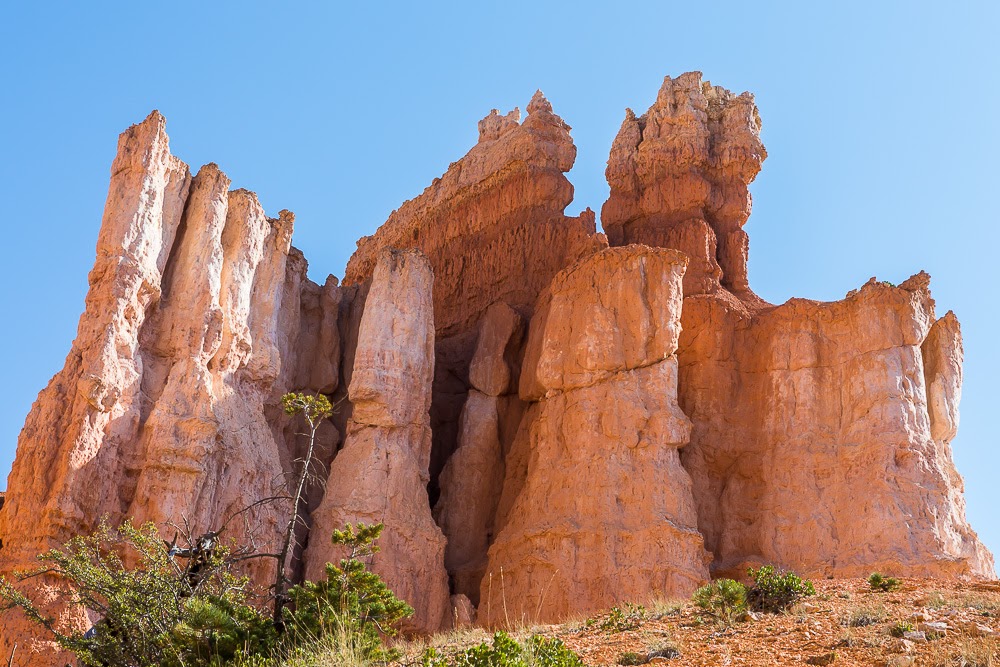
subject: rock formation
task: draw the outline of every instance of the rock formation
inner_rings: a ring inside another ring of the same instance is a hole
[[[479,142],[419,196],[403,204],[374,235],[358,240],[358,249],[347,266],[344,285],[355,285],[369,278],[381,248],[418,247],[429,259],[435,274],[434,315],[437,332],[437,346],[432,419],[434,438],[431,469],[432,489],[436,494],[438,475],[457,445],[459,416],[470,386],[469,367],[476,342],[479,320],[493,303],[503,302],[525,316],[530,316],[536,297],[558,271],[606,244],[602,235],[595,234],[595,216],[589,209],[577,217],[566,217],[563,212],[573,199],[573,187],[563,173],[572,167],[576,153],[568,128],[539,90],[527,106],[528,115],[521,124],[518,108],[503,116],[494,110],[479,123]]]
[[[501,426],[501,415],[520,417],[521,408],[515,396],[505,396],[514,386],[510,351],[519,349],[523,327],[521,317],[506,304],[499,302],[488,308],[481,323],[476,349],[470,367],[470,380],[472,384],[460,418],[457,450],[449,459],[440,476],[441,494],[435,509],[435,518],[447,537],[446,564],[456,591],[475,603],[479,602],[479,587],[486,569],[488,548],[495,532],[494,519],[504,480],[505,443],[512,441],[513,429],[505,438]]]
[[[306,553],[306,579],[323,579],[325,562],[337,562],[339,554],[321,539],[347,523],[384,523],[386,527],[379,545],[382,550],[372,566],[393,590],[416,610],[407,629],[434,633],[448,621],[450,596],[444,561],[445,538],[433,520],[427,493],[431,440],[429,413],[434,363],[434,329],[432,299],[433,274],[426,258],[419,251],[383,251],[378,258],[364,308],[348,395],[353,407],[344,447],[334,459],[322,503],[314,513],[313,538]]]
[[[498,526],[499,532],[489,552],[488,576],[481,583],[479,617],[485,624],[546,621],[592,612],[612,604],[689,591],[708,578],[708,557],[698,530],[690,477],[681,466],[678,451],[689,439],[691,423],[677,406],[677,350],[685,256],[675,251],[636,246],[603,250],[557,275],[541,299],[531,324],[520,385],[521,398],[540,402],[518,435],[527,438],[527,466],[508,466],[506,483],[521,489]]]
[[[954,314],[936,317],[925,273],[896,286],[873,280],[835,304],[796,299],[777,307],[754,295],[747,278],[749,189],[765,158],[753,96],[733,94],[690,73],[665,81],[653,106],[641,117],[628,110],[607,162],[610,197],[601,211],[606,237],[596,231],[595,214],[564,215],[574,190],[565,176],[576,156],[568,127],[537,92],[522,123],[518,110],[482,119],[478,144],[419,196],[401,206],[373,236],[361,238],[342,285],[332,275],[322,286],[309,280],[304,255],[291,246],[292,213],[267,218],[253,193],[235,189],[215,164],[195,174],[169,152],[164,119],[156,112],[121,136],[84,313],[65,366],[41,393],[25,423],[6,495],[0,492],[0,574],[31,566],[36,554],[94,528],[101,517],[167,522],[183,518],[208,531],[237,509],[278,493],[295,474],[304,445],[298,424],[281,411],[280,396],[290,390],[327,393],[338,409],[318,433],[317,454],[328,478],[309,487],[290,576],[322,577],[324,563],[339,558],[328,534],[348,520],[387,523],[375,569],[417,610],[407,630],[426,632],[471,622],[497,624],[504,601],[513,620],[547,620],[654,595],[684,596],[710,575],[739,575],[749,564],[772,563],[811,576],[858,576],[876,569],[899,575],[994,577],[992,558],[965,521],[961,479],[951,463],[962,377],[962,337]],[[0,655],[16,641],[26,665],[61,664],[23,617],[8,611],[0,622]],[[269,501],[256,508],[247,525],[262,548],[278,540],[292,508]],[[31,593],[71,627],[89,623],[84,613],[60,602],[58,581],[41,579]],[[261,584],[274,574],[263,563],[248,571]]]
[[[681,457],[693,480],[699,523],[717,575],[741,575],[747,564],[772,563],[816,576],[861,576],[875,569],[912,573],[994,576],[992,560],[965,521],[959,481],[948,447],[956,423],[961,345],[953,315],[936,324],[926,274],[915,276],[897,288],[873,281],[841,302],[827,304],[799,299],[774,308],[750,292],[746,279],[747,244],[741,228],[751,211],[748,187],[766,155],[758,137],[760,122],[751,94],[735,96],[691,73],[665,81],[653,106],[639,119],[629,111],[613,146],[606,174],[613,190],[601,216],[613,246],[631,241],[675,247],[690,255],[695,274],[685,278],[680,360],[679,403],[694,425],[690,444]]]

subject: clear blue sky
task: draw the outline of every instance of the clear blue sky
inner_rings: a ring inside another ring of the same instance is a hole
[[[765,298],[778,304],[793,296],[836,300],[874,275],[897,283],[921,269],[929,271],[940,315],[952,308],[962,321],[967,359],[960,434],[953,444],[973,525],[994,552],[1000,551],[1000,452],[997,437],[1000,320],[989,283],[997,265],[1000,137],[1000,2],[736,2],[536,2],[260,3],[248,2],[8,3],[0,19],[0,199],[5,207],[0,263],[0,369],[0,474],[9,470],[18,432],[36,394],[64,363],[82,307],[118,133],[157,107],[167,118],[173,152],[194,167],[215,160],[238,186],[256,191],[270,215],[286,207],[298,213],[295,242],[308,256],[314,280],[342,272],[359,236],[372,233],[401,202],[417,194],[476,142],[476,122],[492,108],[524,107],[539,87],[571,126],[580,153],[570,177],[577,190],[570,214],[589,206],[598,212],[608,193],[603,174],[609,148],[627,105],[642,113],[653,100],[663,77],[698,68],[715,84],[756,93],[769,157],[753,188],[755,207],[749,224],[751,285]]]

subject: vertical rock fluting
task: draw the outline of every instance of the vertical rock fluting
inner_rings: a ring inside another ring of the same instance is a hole
[[[798,299],[774,308],[753,295],[746,280],[747,240],[741,228],[751,211],[748,188],[766,155],[758,137],[760,122],[751,94],[734,95],[690,73],[665,81],[654,105],[639,119],[629,111],[611,151],[607,173],[611,191],[602,219],[612,245],[635,242],[678,248],[692,257],[685,289],[680,346],[679,404],[694,423],[691,440],[681,459],[693,477],[699,526],[714,557],[714,574],[740,575],[747,564],[770,562],[814,575],[858,576],[876,569],[905,573],[993,576],[992,560],[965,521],[960,479],[953,466],[948,445],[956,423],[961,354],[953,315],[932,328],[934,313],[925,275],[916,276],[897,288],[872,282],[844,301],[828,304]]]
[[[298,328],[299,313],[288,314],[283,303],[293,218],[288,212],[269,220],[252,192],[228,190],[231,181],[213,164],[204,166],[192,180],[187,166],[170,155],[164,120],[157,112],[121,135],[84,313],[67,363],[38,397],[19,440],[17,459],[8,487],[23,501],[8,503],[0,517],[3,573],[34,566],[34,555],[94,529],[103,516],[115,525],[127,518],[155,521],[166,533],[167,523],[188,520],[194,532],[218,529],[229,515],[266,497],[286,494],[285,481],[294,459],[283,438],[275,438],[264,410],[285,390],[281,380],[290,350],[280,341],[284,331]],[[18,640],[19,654],[32,664],[61,664],[51,645],[34,639],[23,618],[12,611],[4,615],[0,637],[6,647]],[[275,501],[257,506],[238,530],[249,527],[258,545],[265,550],[277,541],[290,509],[287,502]],[[90,622],[82,612],[56,605],[55,582],[43,579],[31,582],[34,595],[69,623],[85,628]],[[274,561],[261,560],[248,570],[259,584],[270,583]]]
[[[470,387],[469,366],[475,347],[479,321],[490,305],[501,301],[528,317],[540,292],[560,269],[606,245],[602,235],[596,235],[595,215],[588,210],[573,218],[563,214],[573,197],[573,187],[564,174],[572,167],[577,152],[567,126],[540,92],[536,93],[527,107],[527,116],[521,123],[519,109],[502,116],[495,110],[479,123],[479,142],[419,196],[401,205],[373,236],[362,238],[347,267],[344,285],[355,285],[370,277],[378,254],[384,248],[418,248],[429,258],[435,274],[434,307],[437,346],[432,421],[434,442],[431,466],[432,492],[436,490],[438,474],[457,445],[460,413]]]
[[[643,600],[654,595],[685,596],[708,577],[708,559],[697,526],[690,477],[681,466],[677,450],[688,442],[691,424],[677,405],[677,351],[683,277],[688,259],[675,251],[638,246],[607,249],[558,274],[541,298],[531,323],[520,381],[521,398],[538,402],[527,412],[517,438],[528,444],[515,444],[506,469],[505,494],[514,499],[497,518],[498,534],[490,550],[486,577],[482,580],[478,618],[484,623],[549,621],[606,607],[617,602]]]
[[[187,166],[171,155],[163,117],[155,111],[142,123],[128,129],[120,138],[97,248],[97,259],[89,278],[90,287],[74,343],[64,367],[38,396],[19,438],[16,463],[8,479],[9,499],[0,515],[3,573],[35,565],[34,556],[76,535],[90,531],[103,513],[119,517],[130,500],[131,490],[125,466],[133,457],[143,411],[141,387],[143,364],[139,349],[139,336],[146,319],[159,302],[161,280],[180,223],[191,180]],[[15,612],[7,612],[0,623],[0,651],[8,655],[15,640],[26,655],[52,647],[36,639],[28,622]],[[43,602],[54,602],[53,581],[47,578],[34,584]],[[80,613],[63,615],[67,623],[86,625],[86,617]]]
[[[449,617],[449,587],[444,563],[445,539],[432,518],[427,489],[431,441],[429,414],[434,363],[434,327],[432,297],[433,272],[427,259],[417,251],[382,251],[375,267],[360,324],[348,394],[354,409],[347,425],[345,445],[332,462],[325,496],[313,516],[313,527],[305,558],[307,579],[323,579],[325,562],[335,562],[343,556],[328,540],[333,530],[349,522],[382,523],[386,526],[373,567],[396,593],[416,610],[406,629],[430,633],[441,629]]]

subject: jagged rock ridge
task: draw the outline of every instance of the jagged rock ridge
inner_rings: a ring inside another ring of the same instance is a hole
[[[747,277],[749,186],[766,158],[752,94],[735,95],[690,73],[665,81],[652,107],[640,117],[628,110],[608,160],[609,199],[601,211],[607,238],[596,232],[593,212],[564,216],[573,189],[565,175],[576,157],[569,128],[537,92],[526,116],[493,112],[480,122],[480,142],[421,195],[400,207],[374,236],[362,238],[341,286],[332,275],[322,286],[307,280],[305,257],[290,245],[294,215],[267,218],[252,192],[230,189],[229,179],[211,163],[195,174],[170,153],[163,118],[156,112],[120,137],[86,307],[69,357],[27,416],[0,516],[0,572],[28,567],[36,553],[93,529],[101,515],[166,523],[183,516],[207,529],[229,513],[281,490],[303,450],[295,425],[279,408],[282,392],[299,389],[329,394],[340,407],[319,433],[318,452],[329,478],[308,488],[308,516],[291,575],[316,577],[335,554],[328,532],[346,520],[386,521],[385,548],[376,568],[418,611],[407,629],[429,632],[456,622],[498,623],[498,595],[515,602],[519,620],[550,620],[652,595],[684,596],[711,574],[738,574],[746,565],[769,562],[811,575],[855,576],[877,569],[897,574],[994,577],[992,558],[965,521],[962,483],[950,459],[961,391],[962,337],[954,314],[936,319],[925,273],[895,287],[872,281],[837,303],[796,299],[774,307],[752,293]],[[8,612],[0,631],[0,650],[16,641],[35,664],[56,664],[50,645],[30,635],[26,620]],[[258,507],[248,525],[262,546],[277,539],[291,508],[275,501]],[[34,591],[55,606],[59,582],[42,580]],[[87,624],[81,610],[65,610],[66,624]],[[274,573],[260,566],[250,573],[262,584]]]

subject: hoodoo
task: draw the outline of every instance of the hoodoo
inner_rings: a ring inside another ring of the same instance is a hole
[[[308,525],[301,529],[290,575],[317,578],[334,554],[329,532],[350,520],[386,522],[377,572],[416,609],[408,630],[431,633],[459,619],[498,625],[503,604],[520,621],[549,621],[655,595],[684,597],[710,576],[739,574],[749,565],[772,563],[811,576],[859,576],[877,569],[899,575],[995,578],[993,559],[966,522],[961,479],[951,462],[962,379],[962,336],[954,313],[938,318],[924,272],[896,286],[873,280],[833,304],[796,298],[775,307],[754,294],[747,279],[749,186],[766,157],[753,95],[732,93],[691,73],[665,80],[653,105],[641,117],[627,110],[605,172],[611,189],[598,233],[594,212],[565,215],[574,193],[567,176],[576,154],[569,128],[539,91],[522,123],[518,109],[481,120],[478,144],[357,247],[343,281],[310,282],[303,254],[291,246],[293,214],[268,219],[253,193],[236,189],[214,163],[192,172],[170,152],[163,118],[155,112],[120,137],[84,313],[66,364],[41,393],[26,420],[6,494],[0,494],[0,575],[34,566],[34,555],[94,529],[100,520],[187,521],[207,531],[241,508],[286,493],[304,446],[279,401],[286,391],[324,392],[339,408],[317,434],[317,453],[329,476],[307,488]],[[62,664],[54,647],[15,611],[0,619],[0,654],[16,643],[35,665]],[[241,526],[263,550],[276,543],[292,509],[286,500],[258,503]],[[32,594],[69,627],[89,624],[84,610],[67,608],[59,580],[32,579]],[[264,586],[275,574],[260,564],[247,573]]]

